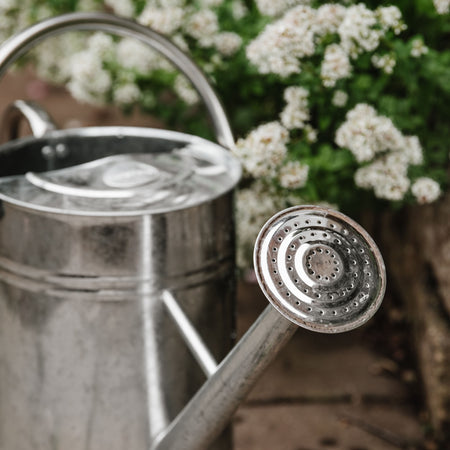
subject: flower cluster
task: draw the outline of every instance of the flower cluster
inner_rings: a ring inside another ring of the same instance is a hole
[[[423,55],[427,54],[429,51],[428,47],[426,46],[421,38],[415,38],[411,43],[411,53],[410,51],[411,56],[415,58],[419,58]]]
[[[433,2],[437,12],[440,14],[448,14],[450,11],[450,0],[433,0]]]
[[[283,13],[290,8],[296,5],[303,4],[308,5],[311,3],[310,0],[255,0],[257,8],[262,14],[267,16],[274,17],[278,16]]]
[[[360,4],[349,7],[338,29],[338,33],[341,40],[341,44],[344,50],[354,58],[364,51],[369,52],[375,50],[379,45],[383,32],[377,25],[377,20],[375,12],[367,8],[364,4]]]
[[[308,106],[308,99],[309,93],[306,89],[301,87],[291,86],[284,91],[284,99],[287,103],[280,115],[281,122],[288,130],[304,128],[305,124],[310,120],[310,114]]]
[[[331,101],[334,106],[341,108],[345,107],[347,103],[348,99],[348,95],[345,91],[341,90],[336,90],[334,93]]]
[[[338,80],[349,77],[351,73],[351,65],[347,54],[342,47],[336,44],[328,45],[325,50],[324,57],[321,68],[321,76],[324,86],[333,88]]]
[[[346,120],[336,132],[336,142],[339,146],[348,148],[359,162],[372,161],[357,170],[355,174],[355,182],[357,186],[367,189],[373,189],[377,198],[394,201],[402,201],[410,188],[411,182],[408,176],[409,165],[418,165],[423,163],[423,151],[417,136],[404,136],[393,124],[389,118],[377,114],[374,108],[366,104],[358,104],[355,108],[347,113]],[[415,182],[411,191],[419,202],[434,201],[439,195],[440,191],[433,188],[421,181],[418,189]]]
[[[410,181],[407,175],[408,163],[400,154],[389,154],[379,158],[372,163],[357,170],[355,174],[355,182],[357,186],[367,189],[373,189],[376,196],[379,198],[395,201],[402,200],[410,187]]]
[[[246,50],[249,61],[258,68],[259,73],[264,74],[273,73],[284,77],[301,72],[300,59],[306,56],[310,56],[314,54],[315,47],[314,42],[314,24],[315,12],[311,7],[300,5],[290,10],[279,20],[268,25],[260,35],[249,44]]]
[[[307,181],[308,177],[309,170],[309,166],[298,161],[288,161],[285,165],[280,168],[279,175],[279,180],[280,184],[283,188],[290,189],[296,189],[304,187]]]
[[[250,188],[240,189],[237,196],[237,215],[239,218],[237,225],[237,234],[240,242],[237,253],[237,262],[240,267],[252,267],[252,262],[253,246],[257,236],[263,224],[272,216],[277,212],[289,205],[288,200],[278,194],[266,183],[261,180],[257,180]]]
[[[71,33],[45,42],[36,49],[36,64],[38,73],[46,79],[66,84],[73,96],[80,101],[96,104],[105,104],[112,99],[121,106],[134,103],[142,97],[142,90],[139,84],[139,80],[161,70],[172,74],[176,70],[160,54],[134,39],[126,38],[116,41],[101,33],[97,33],[97,38],[88,40],[77,34]],[[223,4],[225,0],[201,0],[195,8],[189,0],[148,0],[140,11],[135,0],[105,1],[105,5],[118,15],[132,17],[138,22],[172,38],[184,51],[189,52],[195,47],[214,50],[209,59],[202,64],[206,72],[211,72],[226,59],[233,57],[242,47],[243,41],[240,35],[232,31],[221,29],[216,9]],[[39,5],[34,6],[32,0],[26,0],[22,8],[18,8],[14,2],[0,2],[0,38],[5,38],[10,35],[18,28],[24,28],[32,22],[27,11],[33,9],[38,19],[48,17],[54,14],[49,8]],[[198,98],[196,94],[184,79],[173,76],[175,93],[188,104],[193,104]],[[242,18],[248,12],[241,0],[233,0],[233,14]],[[99,4],[94,1],[84,0],[78,4],[78,10],[89,11],[97,9]],[[108,41],[109,53],[99,53],[96,42],[102,34]]]
[[[379,116],[374,108],[367,104],[359,104],[347,113],[345,122],[337,129],[335,140],[337,145],[347,148],[352,152],[358,162],[364,162],[372,160],[376,154],[389,150],[398,150],[404,147],[404,137],[400,131],[396,128],[388,117],[383,116]]]
[[[433,202],[439,198],[441,191],[439,184],[434,180],[430,178],[426,177],[420,177],[412,184],[411,191],[414,196],[419,204],[424,204]]]
[[[375,67],[381,69],[387,74],[392,74],[393,71],[396,64],[396,62],[395,57],[391,54],[385,54],[381,56],[376,54],[374,54],[371,59],[372,62]]]
[[[103,59],[108,59],[113,49],[113,42],[111,37],[105,34],[97,33],[88,40],[88,44],[91,50],[88,55],[82,51],[75,54],[70,60],[70,67],[71,79],[67,86],[74,97],[78,98],[84,101],[94,103],[102,103],[104,97],[111,87],[112,83],[111,73],[104,69],[102,63]]]
[[[275,121],[260,126],[250,132],[246,138],[238,140],[235,147],[234,152],[241,161],[246,172],[250,175],[256,178],[265,177],[273,177],[277,168],[281,165],[285,158],[287,153],[287,149],[286,145],[289,140],[289,132],[279,122]]]
[[[321,67],[321,77],[325,87],[334,87],[337,80],[349,77],[352,69],[350,58],[356,59],[361,53],[375,51],[379,46],[381,40],[390,29],[397,34],[405,29],[400,10],[396,6],[380,7],[373,11],[367,8],[363,3],[347,7],[336,4],[325,4],[316,9],[304,4],[288,10],[280,19],[268,25],[258,37],[251,42],[247,49],[247,56],[250,62],[255,65],[261,74],[273,73],[285,77],[301,72],[301,60],[314,55],[321,37],[328,34],[337,34],[339,42],[326,46]],[[374,64],[391,74],[395,61],[391,55],[374,58]],[[281,2],[274,2],[274,10],[270,9],[270,15],[275,15],[275,5],[279,7]]]
[[[394,202],[428,203],[437,199],[446,181],[448,162],[447,112],[450,94],[446,81],[450,53],[442,44],[446,32],[433,28],[444,25],[445,18],[437,16],[450,13],[450,0],[434,0],[425,5],[427,21],[422,21],[415,8],[404,8],[405,1],[393,6],[370,7],[376,2],[360,0],[249,0],[78,0],[74,2],[43,2],[36,0],[23,0],[19,6],[11,0],[0,0],[0,38],[4,39],[34,21],[74,9],[88,11],[107,9],[119,15],[131,18],[168,36],[204,70],[223,102],[238,140],[233,152],[242,162],[245,177],[238,204],[240,247],[250,248],[262,223],[279,208],[302,202],[316,203],[327,202],[349,210],[360,205],[361,188],[369,190],[373,197]],[[135,39],[111,37],[101,34],[68,33],[46,41],[36,49],[33,59],[39,74],[49,80],[65,84],[76,99],[95,104],[113,102],[129,109],[136,104],[152,114],[161,114],[162,103],[168,127],[184,126],[185,131],[209,136],[203,110],[198,106],[199,96],[186,77],[158,53]],[[407,23],[415,27],[404,34]]]

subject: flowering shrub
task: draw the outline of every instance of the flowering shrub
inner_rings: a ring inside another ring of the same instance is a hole
[[[16,30],[44,17],[72,10],[111,10],[117,14],[130,17],[169,36],[197,62],[209,76],[224,103],[238,139],[233,151],[242,162],[245,174],[238,207],[242,249],[253,240],[262,222],[277,210],[294,203],[330,203],[350,213],[371,203],[428,203],[437,199],[446,185],[449,150],[450,52],[448,46],[450,0],[397,0],[394,6],[375,0],[345,0],[332,3],[312,0],[100,0],[24,1],[19,5],[10,0],[1,0],[0,37],[4,38]],[[68,34],[46,42],[37,49],[35,61],[38,72],[45,78],[65,84],[75,98],[96,104],[113,102],[128,108],[137,102],[145,111],[156,113],[174,127],[184,126],[187,131],[210,137],[198,96],[184,77],[159,55],[135,40],[95,33],[86,40],[85,34]],[[178,95],[168,97],[169,88]]]

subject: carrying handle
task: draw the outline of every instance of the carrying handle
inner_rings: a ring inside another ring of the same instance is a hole
[[[41,137],[50,131],[58,129],[55,123],[48,113],[38,104],[36,102],[20,100],[17,100],[8,106],[3,115],[0,130],[0,143],[4,143],[18,138],[21,120],[25,119],[29,125],[33,136],[37,138]]]
[[[104,13],[71,13],[50,18],[33,25],[4,42],[0,47],[0,78],[15,60],[42,41],[47,38],[67,31],[103,31],[122,36],[135,38],[162,54],[176,66],[189,80],[197,91],[205,106],[212,120],[215,133],[218,143],[227,148],[232,148],[234,144],[233,134],[225,112],[216,94],[203,73],[193,61],[178,47],[165,37],[151,29],[128,19]]]

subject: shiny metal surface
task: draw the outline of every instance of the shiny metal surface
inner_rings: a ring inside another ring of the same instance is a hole
[[[97,216],[104,215],[134,215],[144,213],[162,213],[194,206],[211,200],[232,190],[241,177],[240,163],[223,147],[195,136],[165,130],[130,127],[90,127],[77,129],[52,131],[39,138],[25,138],[0,146],[0,199],[24,207],[49,213],[78,214]],[[57,152],[57,148],[65,148],[64,153]],[[50,158],[48,149],[55,149]]]
[[[165,290],[162,294],[162,299],[166,308],[177,327],[183,338],[197,362],[207,377],[213,375],[216,370],[218,365],[215,359],[211,354],[207,346],[199,334],[197,330],[186,316],[176,300],[169,291]]]
[[[71,13],[50,18],[31,26],[4,42],[0,47],[0,78],[15,60],[45,39],[69,31],[102,31],[112,33],[117,35],[136,38],[162,54],[184,73],[198,92],[212,120],[217,140],[223,147],[232,148],[234,144],[233,134],[222,106],[211,86],[197,65],[182,51],[168,39],[151,29],[125,18],[103,13]]]
[[[350,330],[361,325],[371,318],[379,307],[384,295],[386,284],[386,273],[381,255],[375,243],[360,225],[341,213],[324,208],[312,206],[298,206],[281,212],[268,221],[259,234],[255,248],[255,270],[262,289],[269,301],[285,316],[302,327],[321,332],[332,333]]]
[[[234,329],[234,234],[232,189],[239,179],[240,169],[234,171],[226,185],[215,181],[203,186],[204,197],[197,201],[159,209],[135,204],[117,208],[95,208],[106,199],[89,197],[83,207],[83,197],[69,192],[54,192],[57,203],[48,202],[48,173],[110,156],[174,151],[180,143],[220,159],[223,149],[198,138],[168,131],[110,127],[46,132],[39,139],[35,136],[14,141],[0,147],[0,178],[16,177],[16,191],[3,192],[0,211],[0,450],[54,450],[122,449],[147,450],[203,383],[205,376],[188,349],[162,300],[164,290],[172,292],[189,322],[199,331],[214,359],[221,360],[231,346]],[[45,38],[69,30],[103,30],[140,39],[171,59],[196,86],[212,118],[218,139],[225,147],[233,144],[231,131],[220,103],[205,78],[191,60],[166,39],[151,30],[124,19],[103,14],[73,14],[41,22],[0,46],[0,74],[21,54]],[[131,176],[109,171],[101,181],[111,190],[123,190]],[[212,447],[222,450],[230,448],[230,432],[226,429]],[[207,165],[197,170],[208,180]],[[20,185],[27,173],[31,183]]]
[[[234,251],[231,195],[227,195],[207,204],[166,214],[108,218],[97,218],[37,213],[4,203],[0,225],[0,448],[11,450],[61,449],[82,450],[96,448],[147,450],[156,436],[166,427],[204,382],[205,376],[192,357],[161,300],[161,293],[165,288],[173,292],[186,315],[201,334],[214,358],[221,361],[230,347],[233,327],[234,283]],[[229,448],[226,437],[215,448]]]
[[[255,382],[269,364],[292,336],[298,327],[278,313],[273,307],[269,305],[229,354],[220,364],[217,369],[172,423],[156,440],[150,450],[200,450],[208,448],[219,433],[225,428],[234,412],[253,386]]]
[[[8,106],[2,118],[0,130],[0,144],[12,140],[19,138],[19,130],[20,122],[25,119],[28,123],[31,129],[33,136],[40,137],[48,132],[56,129],[56,126],[53,120],[46,111],[34,102],[21,100],[17,100]]]

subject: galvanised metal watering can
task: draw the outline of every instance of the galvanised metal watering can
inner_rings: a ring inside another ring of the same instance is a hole
[[[21,117],[28,119],[35,136],[12,140],[0,147],[0,450],[122,450],[231,448],[228,421],[256,379],[299,326],[328,334],[350,330],[366,322],[380,306],[385,288],[385,267],[376,245],[361,227],[343,214],[315,206],[299,206],[278,213],[262,228],[255,246],[255,269],[260,286],[271,303],[233,349],[235,280],[234,251],[233,193],[242,169],[227,149],[234,145],[231,130],[218,98],[197,66],[166,38],[134,22],[106,14],[76,13],[48,19],[18,34],[0,46],[0,76],[14,60],[43,39],[70,30],[100,30],[139,39],[167,57],[189,78],[199,93],[212,120],[218,144],[173,131],[125,127],[104,127],[59,130],[39,106],[19,100],[6,113],[3,125],[4,135],[13,136]]]

